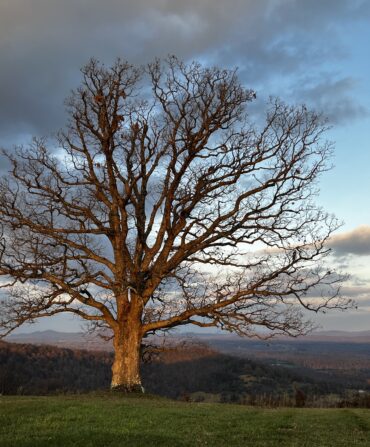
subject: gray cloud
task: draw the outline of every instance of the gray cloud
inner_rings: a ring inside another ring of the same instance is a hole
[[[370,13],[365,2],[350,0],[324,0],[319,2],[299,0],[231,0],[226,4],[221,0],[186,1],[172,0],[88,0],[32,0],[14,0],[2,3],[0,7],[0,53],[1,61],[0,82],[0,145],[8,145],[21,141],[31,134],[42,135],[58,129],[65,121],[63,99],[79,80],[79,68],[92,56],[109,63],[119,55],[135,63],[148,62],[155,57],[173,53],[185,59],[195,58],[222,65],[240,67],[240,75],[247,84],[267,95],[294,91],[293,99],[322,98],[317,104],[332,113],[336,111],[337,119],[350,109],[357,116],[363,113],[361,106],[355,106],[349,93],[353,88],[350,78],[331,82],[327,74],[310,89],[304,87],[292,89],[295,77],[307,73],[309,67],[334,62],[345,56],[345,45],[338,39],[340,27],[368,18]],[[343,110],[338,110],[337,101],[344,97]]]
[[[347,124],[358,118],[368,117],[369,113],[368,109],[353,99],[352,91],[357,87],[358,81],[351,77],[344,77],[336,79],[330,74],[316,76],[312,79],[306,78],[298,82],[294,92],[296,96],[300,97],[303,101],[311,107],[324,112],[326,116],[332,124]]]
[[[370,225],[364,225],[356,228],[354,230],[333,236],[330,240],[329,245],[332,249],[335,256],[358,255],[363,256],[370,255]]]
[[[370,304],[370,286],[369,283],[367,287],[351,286],[344,286],[341,290],[342,295],[351,298],[355,299],[358,303],[361,302],[361,304],[366,305]]]

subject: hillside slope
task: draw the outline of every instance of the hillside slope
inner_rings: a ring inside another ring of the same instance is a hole
[[[359,389],[369,389],[370,385],[366,382],[366,377],[339,376],[290,366],[275,366],[252,360],[219,353],[202,344],[183,344],[169,347],[150,363],[142,365],[143,384],[147,392],[180,400],[191,400],[213,402],[230,402],[273,406],[280,405],[312,405],[316,406],[353,405],[347,401]],[[80,393],[109,388],[111,373],[112,353],[75,350],[44,345],[40,346],[0,342],[0,393],[5,395],[18,394],[32,395],[66,393]],[[370,399],[360,403],[357,398],[356,405],[370,405]],[[367,398],[367,394],[360,397]],[[301,400],[297,402],[298,395]]]

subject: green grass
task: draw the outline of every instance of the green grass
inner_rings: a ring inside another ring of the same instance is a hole
[[[111,395],[91,396],[25,397],[0,397],[0,447],[59,446],[63,447],[74,446],[92,447],[121,446],[127,447],[194,446],[267,447],[272,446],[327,447],[370,446],[370,410],[354,409],[266,409],[246,407],[233,405],[182,403],[147,397],[136,398]]]

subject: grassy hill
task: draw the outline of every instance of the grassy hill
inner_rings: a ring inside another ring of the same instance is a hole
[[[272,446],[329,447],[370,446],[370,410],[353,409],[263,409],[232,405],[183,403],[149,397],[125,397],[108,394],[97,395],[32,397],[19,396],[15,397],[0,396],[0,443],[1,447],[62,446],[104,447],[115,446],[135,447],[218,446],[268,447]]]

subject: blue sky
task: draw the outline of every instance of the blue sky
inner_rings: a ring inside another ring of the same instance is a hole
[[[239,67],[239,75],[245,85],[257,91],[256,113],[262,109],[269,95],[278,96],[291,103],[305,102],[311,107],[322,111],[333,125],[327,137],[335,142],[334,169],[323,176],[320,186],[321,191],[318,202],[345,223],[338,233],[342,239],[334,247],[334,262],[353,275],[347,286],[347,293],[358,300],[360,310],[320,317],[317,321],[327,329],[370,329],[370,174],[370,0],[213,0],[88,0],[3,0],[0,5],[0,145],[9,148],[15,143],[27,142],[32,135],[47,135],[63,127],[65,120],[63,100],[79,82],[79,69],[92,55],[109,64],[118,56],[139,64],[149,62],[154,58],[174,54],[185,60],[198,59],[207,64],[215,64],[228,68]],[[42,322],[41,327],[78,328],[78,322]],[[6,165],[0,159],[0,171],[5,172]]]

